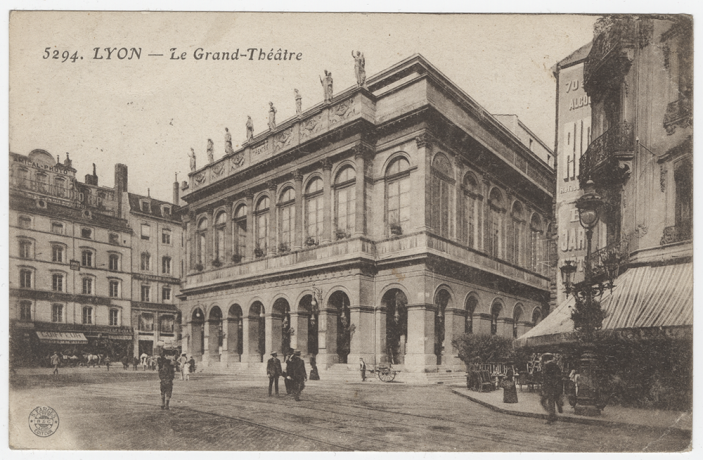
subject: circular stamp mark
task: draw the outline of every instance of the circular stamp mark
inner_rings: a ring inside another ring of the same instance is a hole
[[[59,417],[56,411],[50,407],[46,406],[38,406],[29,414],[29,426],[31,431],[37,436],[42,437],[46,437],[50,436],[56,432],[59,426]]]

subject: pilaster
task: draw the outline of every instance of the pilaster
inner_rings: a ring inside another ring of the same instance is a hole
[[[332,199],[331,176],[332,162],[326,158],[322,161],[323,175],[323,232],[321,240],[321,243],[328,243],[332,241]]]

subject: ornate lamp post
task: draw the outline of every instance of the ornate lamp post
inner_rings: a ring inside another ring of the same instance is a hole
[[[312,289],[313,293],[311,303],[310,302],[311,308],[310,327],[308,333],[308,350],[310,354],[316,355],[318,352],[318,323],[320,311],[319,306],[323,299],[323,293],[321,289],[316,287],[313,284]]]
[[[259,308],[260,313],[258,319],[258,343],[259,353],[261,354],[262,362],[265,354],[265,313],[262,305]]]
[[[575,412],[584,415],[599,415],[604,405],[601,398],[600,371],[593,341],[595,333],[601,327],[604,316],[599,299],[606,287],[613,288],[612,275],[615,271],[608,266],[609,282],[604,285],[602,281],[595,284],[592,276],[591,253],[593,230],[599,220],[599,212],[602,205],[602,199],[595,191],[594,183],[589,180],[584,189],[584,195],[576,202],[581,226],[586,230],[587,244],[587,253],[585,263],[585,274],[584,281],[574,284],[572,279],[577,267],[569,260],[560,269],[566,293],[574,295],[575,303],[571,317],[574,323],[574,329],[582,333],[581,356],[579,366],[580,380]]]

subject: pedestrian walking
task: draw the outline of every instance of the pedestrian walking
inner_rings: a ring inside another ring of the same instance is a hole
[[[296,401],[300,401],[300,395],[305,386],[304,382],[307,381],[307,375],[304,362],[301,358],[301,351],[296,350],[288,363],[286,371],[288,373],[286,378],[291,380],[292,384],[292,391]]]
[[[140,355],[140,360],[141,364],[143,367],[143,371],[146,371],[148,355],[145,352]]]
[[[128,370],[129,368],[129,359],[127,355],[124,355],[121,360],[121,361],[123,365],[123,370]]]
[[[267,363],[267,374],[269,379],[268,394],[269,397],[272,396],[272,387],[275,386],[275,393],[277,397],[279,394],[278,381],[283,372],[281,367],[281,363],[277,356],[277,352],[272,352],[270,358]]]
[[[51,364],[54,368],[52,374],[53,375],[58,375],[59,371],[58,370],[60,363],[61,359],[57,352],[55,351],[51,357],[50,356]]]
[[[140,363],[140,359],[138,357],[134,356],[132,361],[133,365],[133,370],[136,371],[137,371],[139,363]]]
[[[362,382],[365,382],[366,380],[366,364],[363,359],[364,358],[360,358],[360,362],[359,364],[360,368],[360,372],[362,380]]]
[[[319,374],[318,371],[316,364],[316,360],[314,356],[310,356],[310,365],[311,369],[310,374],[310,380],[320,380]]]
[[[548,413],[548,417],[547,424],[550,424],[557,420],[555,409],[555,404],[559,413],[563,412],[562,402],[559,396],[559,385],[561,378],[561,373],[552,353],[544,353],[541,358],[543,362],[542,367],[542,394],[540,402],[542,406]]]
[[[109,355],[104,358],[104,362],[106,366],[107,371],[109,371],[111,360],[109,356]]]
[[[181,380],[185,380],[185,376],[187,372],[187,370],[188,364],[187,366],[188,360],[185,352],[179,357],[178,361],[181,373]]]
[[[288,378],[288,374],[287,372],[289,363],[293,356],[292,354],[285,357],[285,361],[286,369],[282,374],[284,381],[287,396],[288,394],[289,396],[292,392],[293,385],[292,384],[292,380]]]
[[[502,385],[504,390],[503,403],[518,403],[518,399],[516,385],[514,378],[514,371],[512,365],[510,365],[502,382]]]
[[[161,397],[161,403],[162,401],[161,409],[170,410],[169,406],[169,402],[172,396],[173,382],[175,374],[174,373],[174,368],[170,360],[163,359],[163,364],[159,370]]]
[[[182,367],[182,371],[184,380],[189,380],[189,378],[191,370],[191,364],[185,354],[182,356],[186,359]],[[194,361],[193,364],[194,366]]]
[[[196,364],[193,356],[191,356],[189,362],[188,361],[189,372],[190,374],[195,373],[196,368]]]

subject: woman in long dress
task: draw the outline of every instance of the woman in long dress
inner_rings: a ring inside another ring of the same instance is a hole
[[[518,401],[516,385],[514,379],[514,371],[512,366],[510,366],[503,381],[504,394],[503,401],[505,403],[517,403]]]

